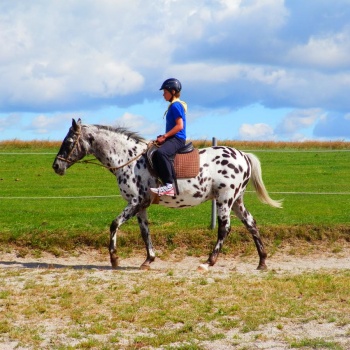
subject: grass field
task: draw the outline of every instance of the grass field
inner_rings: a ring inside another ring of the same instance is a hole
[[[4,243],[12,243],[37,249],[48,249],[57,252],[61,249],[73,249],[77,246],[86,244],[96,248],[105,247],[108,241],[109,226],[114,217],[120,213],[126,204],[119,196],[119,192],[114,176],[101,167],[77,164],[70,168],[65,176],[59,177],[50,168],[60,143],[40,143],[12,142],[0,144],[0,240]],[[291,239],[296,235],[310,239],[334,239],[350,237],[350,147],[348,143],[305,143],[302,149],[299,144],[261,143],[245,143],[240,145],[260,158],[266,187],[274,199],[284,198],[284,208],[280,210],[272,208],[260,203],[254,193],[248,192],[245,197],[246,206],[254,216],[265,239],[275,244],[284,239]],[[154,205],[149,210],[149,215],[152,237],[156,246],[169,249],[175,249],[182,245],[192,253],[207,248],[217,236],[210,228],[211,203],[208,202],[195,208],[173,210]],[[136,220],[132,219],[122,227],[119,247],[129,249],[143,249]],[[227,242],[228,246],[249,240],[241,224],[237,219],[233,219],[232,226],[239,234],[232,234]]]
[[[276,266],[267,272],[256,273],[257,255],[253,242],[238,220],[233,220],[233,231],[224,246],[223,255],[213,269],[203,276],[177,257],[179,253],[191,261],[207,255],[216,238],[216,233],[209,228],[211,203],[188,209],[172,210],[153,205],[149,210],[150,227],[155,247],[158,252],[157,267],[147,272],[137,270],[139,253],[145,253],[136,220],[132,219],[122,227],[118,241],[119,255],[129,262],[116,272],[110,269],[106,250],[110,222],[124,207],[114,178],[107,170],[91,165],[75,165],[61,178],[51,168],[59,143],[43,143],[10,142],[0,144],[0,348],[35,350],[117,349],[218,350],[230,348],[239,350],[264,349],[319,349],[348,350],[350,345],[350,300],[349,269],[327,267],[335,256],[348,263],[350,231],[350,143],[273,144],[247,143],[238,144],[239,148],[256,154],[261,160],[265,185],[274,199],[284,198],[284,209],[274,209],[260,203],[254,193],[248,192],[244,201],[258,223],[269,254],[268,266]],[[100,260],[91,262],[91,255],[69,268],[68,259],[77,259],[83,250],[90,251],[101,250]],[[278,266],[288,266],[293,259],[296,269],[310,256],[314,270],[288,270]],[[247,260],[249,268],[242,273],[235,269]]]

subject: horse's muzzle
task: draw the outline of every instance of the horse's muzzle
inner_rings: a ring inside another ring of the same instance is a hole
[[[62,162],[57,159],[56,158],[52,166],[52,167],[56,174],[60,175],[64,175],[66,171],[66,166],[63,165]]]

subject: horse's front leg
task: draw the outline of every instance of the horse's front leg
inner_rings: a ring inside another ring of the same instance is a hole
[[[146,246],[147,256],[146,260],[144,262],[141,266],[140,268],[146,270],[150,269],[150,265],[155,259],[155,253],[150,236],[148,222],[147,213],[146,209],[141,209],[137,214],[138,223],[139,225],[141,234]]]
[[[109,247],[110,259],[112,267],[112,268],[116,268],[118,267],[117,244],[117,232],[119,228],[121,225],[132,217],[135,216],[139,209],[139,205],[135,203],[129,203],[129,204],[118,217],[114,220],[113,221],[110,227],[110,240]]]

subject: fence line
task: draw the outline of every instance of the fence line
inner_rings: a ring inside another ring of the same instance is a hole
[[[350,195],[350,192],[290,192],[286,191],[278,192],[269,191],[269,194],[287,194],[306,195]],[[246,191],[246,193],[255,193],[255,191]]]
[[[53,153],[37,152],[39,153],[33,152],[0,152],[0,155],[55,155],[58,153]]]
[[[121,197],[121,195],[97,195],[95,196],[50,196],[32,197],[18,196],[10,197],[2,196],[1,195],[0,200],[10,200],[12,199],[17,200],[36,200],[59,199],[101,199],[114,198]],[[269,194],[277,194],[300,195],[345,195],[350,196],[350,192],[290,192],[286,191],[276,192],[269,191]],[[255,191],[246,191],[246,193],[255,193]]]
[[[6,199],[10,199],[25,200],[25,199],[32,200],[38,200],[57,199],[97,199],[112,198],[121,197],[121,195],[107,195],[105,196],[50,196],[44,197],[46,196],[36,197],[22,197],[18,196],[14,197],[6,197],[4,196],[0,197],[0,200]]]

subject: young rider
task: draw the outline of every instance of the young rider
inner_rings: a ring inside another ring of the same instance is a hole
[[[185,145],[186,139],[186,120],[187,104],[180,100],[180,94],[182,87],[180,81],[174,78],[171,78],[164,81],[160,89],[163,90],[163,96],[166,101],[171,102],[166,112],[166,125],[165,134],[161,135],[157,137],[157,143],[161,146],[154,152],[153,159],[154,165],[163,184],[163,186],[156,188],[149,189],[160,196],[164,195],[173,196],[175,195],[173,184],[174,180],[173,169],[171,162],[169,158],[173,157],[177,152],[181,148]]]

